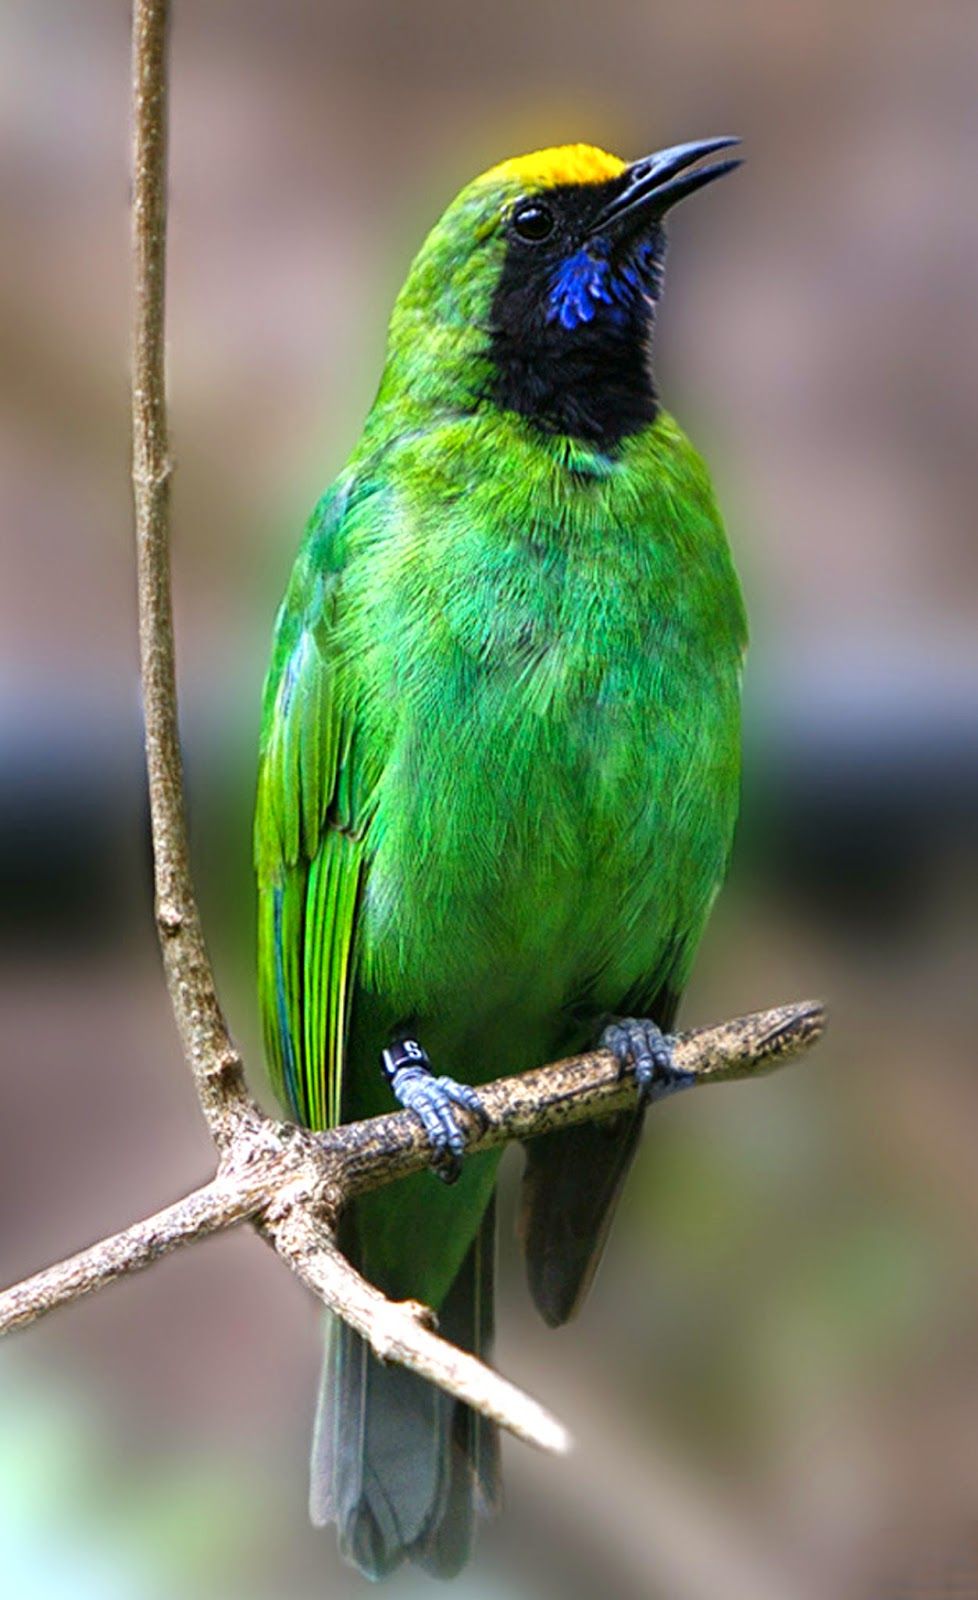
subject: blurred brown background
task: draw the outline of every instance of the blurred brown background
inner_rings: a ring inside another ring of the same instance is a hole
[[[195,845],[212,944],[233,1022],[257,1074],[248,840],[258,695],[271,621],[305,515],[356,437],[380,369],[387,309],[413,249],[442,205],[474,171],[524,147],[587,138],[632,155],[685,138],[739,132],[748,167],[676,218],[657,363],[665,397],[711,459],[748,592],[755,639],[748,681],[745,815],[732,882],[718,908],[684,1013],[693,1022],[816,991],[831,1001],[833,1030],[815,1058],[777,1078],[674,1100],[655,1113],[595,1295],[576,1326],[551,1336],[533,1319],[506,1221],[498,1363],[561,1413],[580,1441],[566,1465],[507,1446],[508,1508],[456,1590],[459,1596],[653,1595],[682,1600],[790,1600],[978,1593],[978,1161],[978,1075],[974,1069],[978,772],[978,543],[975,532],[978,12],[971,0],[688,0],[682,5],[349,1],[174,0],[170,337],[179,650]],[[159,1205],[208,1174],[212,1155],[175,1047],[152,936],[140,755],[127,455],[128,12],[121,0],[0,4],[0,906],[3,1030],[0,1156],[0,1270],[7,1281]],[[305,1457],[320,1338],[315,1308],[268,1253],[244,1233],[187,1253],[11,1342],[0,1358],[0,1593],[23,1597],[306,1596],[360,1592],[304,1518]]]

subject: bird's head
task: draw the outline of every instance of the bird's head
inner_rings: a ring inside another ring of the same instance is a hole
[[[666,215],[677,202],[741,164],[731,157],[703,166],[702,160],[738,142],[726,137],[678,145],[629,163],[587,144],[558,147],[503,162],[474,180],[452,202],[421,248],[399,298],[392,321],[387,381],[421,401],[458,408],[466,391],[471,401],[518,412],[549,432],[581,437],[610,446],[654,417],[656,405],[650,362],[651,331],[663,281]]]

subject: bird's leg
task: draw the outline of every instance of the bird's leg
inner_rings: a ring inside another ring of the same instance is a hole
[[[395,1097],[404,1108],[414,1112],[421,1122],[436,1159],[434,1170],[445,1183],[454,1183],[459,1175],[467,1137],[455,1116],[455,1107],[461,1107],[476,1116],[484,1127],[488,1120],[483,1106],[474,1089],[447,1076],[434,1076],[429,1056],[414,1038],[400,1038],[382,1051],[382,1069]]]
[[[665,1034],[652,1019],[615,1018],[602,1030],[599,1045],[613,1053],[622,1068],[633,1065],[641,1104],[650,1103],[691,1085],[695,1080],[695,1075],[676,1068],[673,1061],[674,1037]]]

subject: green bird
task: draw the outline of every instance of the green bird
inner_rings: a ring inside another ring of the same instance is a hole
[[[658,399],[650,355],[663,278],[666,211],[739,162],[696,163],[738,141],[714,139],[674,147],[630,164],[586,144],[552,149],[502,163],[463,188],[422,245],[394,307],[382,383],[357,448],[313,512],[280,610],[264,697],[255,839],[259,900],[259,989],[270,1075],[290,1116],[317,1129],[389,1110],[392,1095],[421,1118],[448,1186],[425,1172],[357,1200],[344,1220],[342,1246],[387,1295],[429,1303],[446,1337],[485,1357],[492,1337],[495,1152],[463,1157],[462,1106],[478,1112],[477,1085],[601,1042],[635,1065],[644,1102],[679,1086],[667,1033],[729,856],[739,794],[741,669],[747,634],[741,594],[705,465]],[[498,1443],[489,1423],[401,1367],[382,1365],[346,1326],[330,1327],[313,1449],[311,1511],[315,1523],[336,1522],[342,1551],[372,1578],[408,1559],[441,1576],[457,1572],[470,1552],[476,1519],[499,1502]],[[588,1289],[641,1128],[642,1113],[541,1138],[528,1147],[522,1229],[532,1296],[548,1324],[565,1322]]]

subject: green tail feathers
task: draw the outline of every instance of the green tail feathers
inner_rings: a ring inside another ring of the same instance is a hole
[[[499,1502],[499,1450],[495,1425],[398,1364],[382,1364],[349,1326],[330,1319],[313,1441],[310,1488],[310,1517],[316,1526],[336,1523],[341,1550],[368,1578],[381,1579],[409,1559],[439,1578],[456,1575],[470,1556],[478,1516],[492,1514]],[[485,1358],[491,1346],[493,1323],[494,1206],[490,1207],[461,1270],[439,1314],[439,1330],[454,1343]]]

